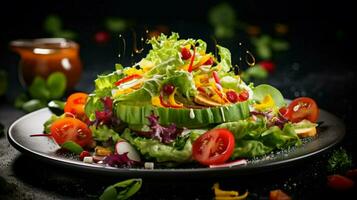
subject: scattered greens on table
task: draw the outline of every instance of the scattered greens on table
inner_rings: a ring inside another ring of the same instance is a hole
[[[142,179],[127,179],[129,180],[122,181],[110,186],[106,188],[102,195],[98,198],[101,200],[124,200],[128,199],[132,196],[139,191],[142,185]]]
[[[344,174],[352,165],[352,158],[351,156],[347,154],[346,150],[342,148],[340,148],[333,151],[332,154],[328,160],[327,171],[331,173],[340,173]]]
[[[56,107],[59,109],[63,109],[64,103],[63,103],[57,99],[62,98],[66,90],[67,80],[65,76],[62,72],[55,72],[50,74],[46,80],[43,78],[38,76],[37,75],[28,89],[28,94],[24,93],[21,94],[15,99],[14,106],[23,110],[26,112],[31,112],[38,109],[46,107],[50,103],[49,107]],[[51,102],[51,100],[56,100]]]

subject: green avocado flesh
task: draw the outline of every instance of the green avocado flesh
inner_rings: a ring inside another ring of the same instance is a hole
[[[118,118],[124,122],[131,124],[149,124],[147,117],[153,113],[159,117],[159,123],[162,125],[168,125],[173,123],[177,125],[177,127],[195,128],[204,127],[220,123],[236,121],[244,119],[249,116],[249,112],[248,101],[238,103],[226,106],[218,107],[213,107],[201,109],[190,109],[184,108],[180,109],[157,107],[150,105],[131,105],[120,102],[116,103],[114,107],[115,113]],[[190,113],[193,112],[194,114]]]

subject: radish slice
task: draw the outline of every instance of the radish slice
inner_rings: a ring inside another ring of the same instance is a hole
[[[247,160],[243,159],[239,159],[241,160],[237,160],[232,162],[222,164],[214,165],[209,165],[210,168],[216,168],[227,167],[232,168],[230,167],[241,165],[245,165],[247,164]]]
[[[118,153],[120,155],[126,153],[127,153],[128,158],[134,161],[140,162],[141,161],[139,153],[136,150],[131,144],[124,140],[121,140],[117,142],[115,146],[116,153]]]

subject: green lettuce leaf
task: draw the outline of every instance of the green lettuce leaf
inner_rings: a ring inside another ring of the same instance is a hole
[[[109,128],[105,125],[102,125],[97,127],[95,126],[90,126],[90,131],[91,129],[94,140],[104,142],[110,140],[111,138],[113,142],[117,142],[121,138],[118,133],[114,131],[115,130]]]
[[[158,163],[168,162],[183,163],[191,161],[192,149],[192,145],[193,139],[187,139],[184,145],[181,144],[179,148],[170,145],[166,145],[156,140],[140,137],[133,136],[129,129],[126,129],[121,137],[127,140],[131,144],[143,155],[148,159],[155,159]]]
[[[180,93],[187,97],[194,96],[197,90],[194,84],[192,74],[186,71],[177,71],[171,75],[166,76],[168,77],[164,82],[163,80],[163,85],[170,83],[171,84],[175,86]]]
[[[231,157],[233,159],[241,157],[250,158],[251,158],[264,155],[271,152],[273,149],[264,145],[262,142],[255,140],[242,140],[238,142],[237,142],[233,153]]]
[[[223,66],[222,67],[222,71],[226,72],[230,71],[230,70],[232,67],[231,58],[231,54],[229,50],[229,49],[226,48],[219,45],[217,45],[219,56],[220,54],[220,61],[219,65]]]
[[[225,128],[231,131],[234,135],[236,142],[235,149],[232,158],[243,157],[247,157],[249,158],[263,155],[272,151],[276,149],[283,149],[288,148],[292,146],[297,146],[301,145],[301,141],[295,132],[295,130],[292,124],[285,124],[282,130],[278,126],[267,127],[267,122],[263,119],[258,118],[256,121],[244,120],[233,122],[224,123],[217,126],[214,128]]]

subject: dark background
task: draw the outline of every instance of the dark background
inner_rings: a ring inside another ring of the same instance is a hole
[[[238,19],[261,27],[267,33],[276,22],[288,25],[289,31],[286,38],[290,43],[291,49],[276,57],[277,71],[269,76],[267,82],[279,88],[286,98],[292,99],[303,94],[314,98],[322,108],[340,117],[346,123],[347,133],[341,145],[356,159],[356,142],[357,129],[354,124],[356,119],[356,101],[353,94],[357,91],[355,51],[356,42],[355,27],[355,9],[351,2],[344,0],[327,2],[323,1],[306,2],[302,1],[231,1],[230,5],[234,7]],[[190,37],[207,39],[214,33],[213,28],[208,22],[208,11],[220,2],[217,1],[132,1],[32,1],[10,1],[0,7],[0,68],[7,70],[10,86],[6,96],[1,98],[1,110],[9,110],[13,100],[22,90],[17,78],[17,65],[20,58],[8,48],[9,41],[21,38],[30,38],[49,37],[43,30],[43,21],[49,14],[55,14],[61,17],[66,28],[76,31],[79,36],[76,40],[81,46],[81,56],[85,69],[80,82],[76,89],[89,92],[94,88],[91,84],[97,73],[113,69],[114,64],[120,61],[117,56],[118,46],[116,38],[112,38],[108,44],[99,45],[94,42],[93,34],[104,29],[104,19],[109,16],[120,17],[132,22],[134,30],[140,31],[144,27],[149,28],[163,25],[185,37]],[[13,159],[3,162],[7,169],[5,178],[10,176],[9,180],[16,185],[13,193],[18,193],[17,198],[95,198],[104,187],[116,181],[112,179],[99,180],[100,178],[79,175],[70,171],[40,163],[34,163],[30,158],[14,153]],[[225,180],[221,183],[232,188],[241,187],[249,189],[257,199],[265,199],[270,189],[280,188],[285,190],[297,199],[313,199],[320,195],[325,195],[327,199],[345,194],[328,191],[325,186],[326,176],[325,168],[328,153],[307,163],[269,174],[258,175],[249,177]],[[209,189],[212,185],[212,180],[205,181],[195,180],[188,184],[184,181],[174,182],[174,180],[150,180],[145,182],[139,199],[208,199],[212,197]],[[238,34],[230,42],[220,41],[234,50],[238,41],[248,44],[246,35]],[[38,192],[40,196],[29,195],[23,190],[32,190]],[[21,110],[12,116],[22,116]],[[124,64],[131,63],[125,59]],[[38,180],[38,176],[45,177]]]

